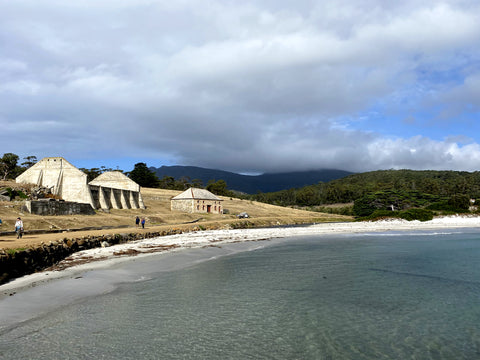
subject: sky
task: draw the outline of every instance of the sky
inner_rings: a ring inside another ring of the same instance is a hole
[[[102,166],[130,171],[138,161],[157,167],[164,165],[189,165],[249,174],[325,169],[339,169],[357,172],[385,169],[480,170],[480,2],[476,0],[417,1],[372,0],[296,1],[274,0],[156,0],[17,0],[0,2],[0,155],[11,152],[23,157],[62,156],[77,167],[91,168]]]

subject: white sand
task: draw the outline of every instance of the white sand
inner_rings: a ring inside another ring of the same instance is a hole
[[[252,229],[203,231],[187,233],[141,240],[124,244],[81,251],[74,254],[62,262],[68,270],[60,271],[46,271],[30,275],[14,280],[9,283],[0,286],[0,292],[31,286],[41,282],[68,276],[92,269],[109,267],[113,262],[125,261],[133,255],[146,256],[154,252],[177,251],[188,248],[199,248],[207,246],[218,246],[229,243],[249,241],[254,241],[295,236],[336,234],[349,233],[363,233],[397,231],[434,230],[480,227],[480,216],[449,216],[436,218],[426,222],[398,220],[399,219],[371,222],[333,223],[325,223],[301,227],[268,228]],[[177,247],[169,249],[163,247],[172,245]]]

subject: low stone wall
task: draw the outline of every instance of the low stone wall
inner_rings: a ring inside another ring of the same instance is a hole
[[[83,215],[96,215],[95,211],[90,204],[73,202],[57,200],[53,199],[46,199],[44,200],[29,200],[25,202],[24,207],[29,213],[39,215],[72,215],[76,214]]]

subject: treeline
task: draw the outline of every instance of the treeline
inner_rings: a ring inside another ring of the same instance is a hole
[[[480,172],[438,171],[390,170],[375,171],[350,175],[344,178],[297,189],[292,189],[271,193],[261,193],[252,195],[252,199],[277,205],[286,206],[313,206],[338,203],[349,203],[375,192],[393,190],[403,192],[415,192],[448,197],[455,195],[464,195],[470,198],[480,198]]]

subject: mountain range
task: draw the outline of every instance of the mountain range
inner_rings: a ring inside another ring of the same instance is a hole
[[[228,189],[249,194],[273,192],[293,188],[297,188],[322,182],[327,182],[353,174],[352,172],[333,169],[326,169],[297,172],[273,173],[267,173],[259,175],[244,175],[226,171],[190,166],[161,166],[160,168],[150,167],[150,170],[156,174],[161,179],[165,176],[169,176],[178,180],[183,177],[191,179],[189,180],[200,179],[205,187],[210,180],[216,181],[223,180],[227,183]]]

